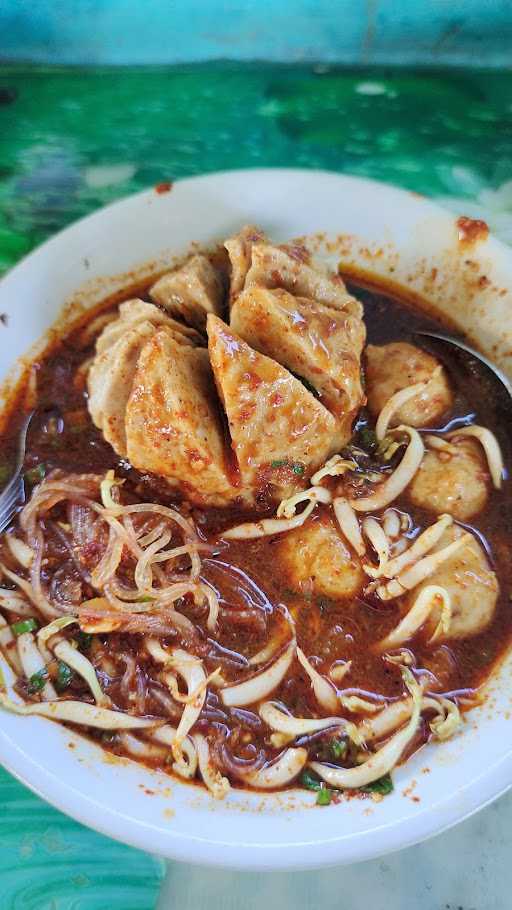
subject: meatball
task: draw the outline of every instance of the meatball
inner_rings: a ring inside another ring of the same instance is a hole
[[[460,521],[467,521],[484,509],[488,498],[490,482],[487,466],[481,447],[474,440],[462,438],[452,446],[457,450],[452,453],[435,450],[427,451],[417,472],[408,488],[408,496],[413,505],[423,508],[436,514],[448,513]]]
[[[440,568],[407,596],[406,602],[408,610],[421,591],[427,585],[438,585],[446,589],[450,595],[452,613],[449,630],[445,639],[457,639],[471,637],[483,631],[492,620],[496,605],[499,589],[495,573],[491,570],[485,551],[474,536],[465,546],[440,566]],[[452,526],[444,534],[435,549],[439,550],[451,543],[464,532],[458,526]],[[429,636],[433,634],[439,620],[439,616],[434,610],[429,618],[426,630]]]
[[[287,533],[279,542],[279,554],[280,564],[291,588],[312,590],[316,594],[335,599],[353,597],[360,593],[365,583],[365,575],[357,558],[351,554],[341,537],[333,521],[327,515],[309,522],[304,525]]]
[[[439,363],[432,355],[406,342],[394,342],[382,346],[368,345],[366,349],[366,391],[369,409],[374,416],[378,415],[386,403],[396,392],[419,382],[430,380]],[[453,398],[446,373],[443,367],[440,374],[433,379],[425,390],[404,404],[396,413],[392,424],[397,425],[401,423],[415,427],[429,426],[436,421],[450,408]]]

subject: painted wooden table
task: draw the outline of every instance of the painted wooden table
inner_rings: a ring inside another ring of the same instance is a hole
[[[73,220],[114,199],[164,180],[222,169],[269,165],[326,168],[385,180],[438,198],[458,212],[484,217],[501,238],[512,243],[512,74],[480,71],[338,70],[325,66],[201,65],[175,68],[82,70],[0,67],[0,271],[6,270],[38,243]],[[7,910],[145,910],[153,909],[163,872],[163,863],[89,831],[54,811],[0,770],[0,909]],[[436,868],[451,843],[459,851],[457,863],[476,837],[485,840],[479,896],[467,877],[464,910],[501,910],[510,882],[509,866],[496,863],[496,851],[504,848],[511,799],[442,839],[371,866],[364,875],[369,890],[363,903],[353,871],[323,873],[317,878],[312,906],[354,909],[368,905],[457,910],[456,893],[440,890]],[[417,865],[415,883],[426,892],[416,903],[410,891],[393,904],[389,875],[402,876],[410,862]],[[190,907],[202,907],[210,892],[204,887]],[[278,893],[292,895],[282,877]],[[346,883],[345,901],[335,882]],[[175,869],[175,887],[184,870]],[[387,901],[374,903],[377,893]]]

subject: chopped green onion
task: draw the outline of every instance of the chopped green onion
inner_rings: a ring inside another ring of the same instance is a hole
[[[69,687],[73,679],[74,674],[70,667],[65,663],[63,661],[59,661],[56,681],[56,685],[59,691],[62,691]]]
[[[275,460],[271,462],[271,467],[274,468],[278,468],[286,466],[289,463],[285,460]]]
[[[155,598],[153,596],[149,595],[142,595],[141,597],[137,598],[137,603],[149,603],[154,602]]]
[[[29,470],[24,474],[25,478],[30,484],[35,485],[43,480],[46,474],[46,469],[45,464],[41,463]]]
[[[332,796],[332,792],[329,788],[321,787],[318,791],[317,795],[316,804],[321,806],[325,806],[331,803]]]
[[[19,636],[27,632],[31,632],[37,630],[38,626],[37,621],[33,618],[29,618],[27,619],[18,621],[12,624],[11,628],[14,635]]]
[[[30,676],[28,683],[28,693],[33,694],[41,692],[45,685],[48,678],[48,671],[46,667],[43,667],[42,669],[35,673]]]
[[[334,760],[338,760],[344,758],[348,750],[348,745],[346,739],[332,739],[329,744],[332,757]]]
[[[295,463],[292,467],[293,473],[297,475],[301,475],[303,474],[305,470],[305,466],[304,465],[299,463]]]
[[[309,770],[307,769],[302,772],[300,779],[300,781],[303,787],[310,790],[318,791],[323,788],[323,784],[319,777]]]
[[[387,795],[393,791],[394,787],[391,776],[389,773],[361,788],[362,792],[375,793],[383,795]]]
[[[85,651],[89,650],[92,642],[92,636],[90,633],[86,633],[81,630],[77,632],[76,637],[79,650]]]

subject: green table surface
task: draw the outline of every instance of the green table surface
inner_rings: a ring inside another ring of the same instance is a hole
[[[113,200],[164,180],[224,169],[261,166],[293,166],[330,169],[384,180],[437,198],[460,213],[483,216],[498,235],[512,242],[512,73],[469,70],[338,69],[326,67],[212,64],[171,68],[72,69],[0,66],[0,273],[42,241],[77,218]],[[154,907],[164,868],[160,861],[90,831],[52,809],[0,769],[0,909],[5,910],[147,910]]]

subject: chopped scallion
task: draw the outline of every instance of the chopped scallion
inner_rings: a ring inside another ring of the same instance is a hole
[[[300,779],[300,781],[303,787],[310,790],[318,791],[324,786],[319,778],[319,777],[309,770],[307,769],[302,772]]]
[[[56,681],[56,685],[59,691],[62,691],[68,688],[72,681],[74,676],[73,672],[69,666],[65,663],[59,660]]]
[[[293,473],[297,475],[301,475],[303,474],[305,470],[305,466],[302,464],[298,463],[294,463],[292,467]]]
[[[325,806],[331,803],[332,796],[332,792],[329,788],[321,787],[318,791],[317,795],[316,804],[321,806]]]
[[[394,787],[391,776],[389,773],[361,788],[362,792],[375,793],[383,795],[387,795],[393,791]]]
[[[19,636],[27,632],[35,631],[38,627],[37,621],[33,618],[30,618],[22,620],[16,622],[11,625],[12,632],[17,636]]]
[[[43,668],[37,672],[31,675],[28,682],[28,692],[31,694],[35,694],[41,692],[45,685],[48,678],[48,671],[46,667]]]
[[[334,760],[338,760],[344,758],[348,750],[348,745],[346,739],[332,739],[329,744],[332,757]]]
[[[275,460],[271,462],[271,467],[274,468],[278,468],[286,466],[289,463],[285,460]]]

